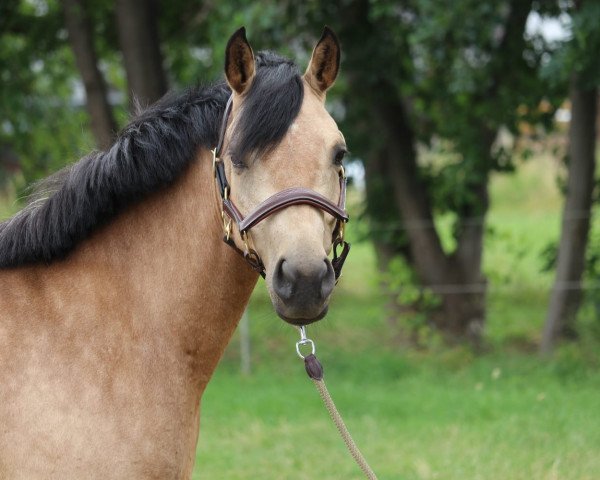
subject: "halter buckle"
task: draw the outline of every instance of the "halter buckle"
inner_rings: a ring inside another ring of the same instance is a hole
[[[338,234],[337,239],[338,239],[340,243],[343,243],[344,242],[345,232],[345,226],[346,222],[340,220],[338,230]]]
[[[217,178],[216,177],[216,163],[218,162],[216,152],[216,146],[215,148],[210,150],[212,154],[212,167],[213,177]]]
[[[241,237],[244,244],[245,250],[245,252],[244,252],[246,256],[249,254],[250,250],[248,243],[248,236],[247,231],[242,231],[241,233]]]
[[[227,217],[223,209],[221,212],[223,227],[224,233],[227,241],[230,241],[229,240],[231,236],[232,226],[232,219]]]

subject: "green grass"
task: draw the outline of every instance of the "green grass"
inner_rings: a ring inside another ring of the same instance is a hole
[[[468,359],[462,355],[447,364],[440,358],[415,358],[385,349],[355,354],[351,351],[329,351],[326,342],[319,342],[331,392],[356,440],[381,479],[595,479],[600,469],[600,415],[599,376],[583,367],[567,372],[529,357]],[[227,361],[221,367],[205,393],[195,478],[264,479],[363,478],[346,452],[317,395],[289,348],[289,355],[259,365],[251,377],[243,379]]]

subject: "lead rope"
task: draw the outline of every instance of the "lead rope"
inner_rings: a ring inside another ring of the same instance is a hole
[[[377,480],[377,477],[358,448],[354,441],[334,403],[327,389],[323,376],[323,370],[322,366],[315,355],[315,346],[313,341],[306,336],[306,330],[303,325],[299,330],[301,338],[296,344],[296,351],[299,357],[304,360],[306,372],[316,387],[322,400],[338,430],[339,433],[352,457],[368,479],[373,480]],[[301,347],[306,345],[310,346],[311,353],[307,355],[302,355]]]

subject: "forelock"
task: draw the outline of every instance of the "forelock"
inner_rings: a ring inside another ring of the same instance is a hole
[[[303,99],[304,89],[299,69],[292,61],[266,51],[256,54],[256,74],[240,110],[240,116],[236,123],[235,130],[229,152],[234,163],[239,165],[244,164],[251,152],[260,156],[266,153],[276,146],[283,138],[300,111]]]

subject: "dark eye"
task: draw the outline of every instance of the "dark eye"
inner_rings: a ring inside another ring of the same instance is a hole
[[[347,153],[347,151],[343,149],[336,152],[334,159],[334,163],[337,165],[342,165],[343,160]]]
[[[247,166],[244,161],[237,156],[234,152],[229,151],[228,154],[230,157],[231,162],[235,169],[243,169],[247,167]]]

